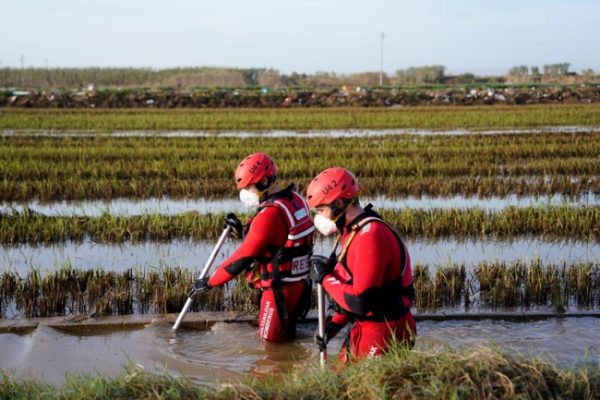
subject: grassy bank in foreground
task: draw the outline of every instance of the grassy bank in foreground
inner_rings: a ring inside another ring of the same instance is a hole
[[[440,106],[426,106],[406,108],[366,108],[304,109],[176,109],[167,110],[115,109],[83,110],[47,109],[0,109],[0,129],[69,129],[106,131],[125,130],[178,130],[182,129],[197,130],[271,130],[275,129],[294,130],[337,129],[393,129],[397,128],[440,129],[468,128],[479,129],[519,128],[554,125],[600,125],[600,104],[584,105],[487,106],[477,106],[464,108]]]
[[[102,399],[129,398],[174,399],[254,399],[258,398],[281,399],[368,399],[391,398],[397,399],[428,398],[510,399],[515,398],[565,398],[580,399],[597,398],[600,394],[600,365],[590,365],[573,369],[563,369],[549,363],[508,355],[487,347],[479,347],[469,351],[441,350],[437,349],[412,351],[395,350],[382,357],[361,362],[335,373],[331,368],[323,372],[316,368],[297,370],[284,377],[272,377],[267,379],[249,378],[243,384],[229,384],[212,387],[198,387],[185,378],[177,378],[166,374],[154,375],[132,366],[115,378],[83,376],[69,376],[64,386],[58,388],[39,381],[21,381],[4,374],[0,376],[0,398],[50,398],[73,399],[89,398]]]

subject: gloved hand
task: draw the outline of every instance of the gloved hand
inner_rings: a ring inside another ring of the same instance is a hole
[[[231,231],[232,236],[233,236],[240,239],[244,237],[244,228],[241,222],[238,218],[234,213],[229,213],[225,218],[225,227],[229,226],[232,228]]]
[[[343,327],[343,325],[337,324],[332,321],[332,317],[328,315],[325,328],[325,336],[324,338],[319,335],[317,330],[314,336],[314,341],[320,351],[325,350],[327,344],[332,338],[336,336]]]
[[[212,288],[213,287],[208,284],[208,277],[205,277],[201,279],[196,279],[191,290],[190,291],[187,297],[191,297],[197,294],[200,294],[205,292]]]
[[[335,256],[327,257],[320,255],[314,255],[310,257],[310,278],[318,284],[321,284],[325,276],[331,272],[336,264],[336,260]]]

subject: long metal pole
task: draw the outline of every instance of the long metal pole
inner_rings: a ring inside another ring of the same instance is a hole
[[[318,328],[319,336],[325,340],[325,314],[324,293],[322,285],[318,283],[317,288],[318,310]],[[325,369],[327,356],[326,349],[326,344],[324,344],[324,348],[320,350],[320,366]]]
[[[216,257],[218,252],[222,246],[232,228],[231,226],[227,226],[222,233],[216,245],[208,259],[205,265],[198,278],[198,279],[202,279],[206,276]],[[178,329],[185,315],[193,302],[192,295],[190,295],[187,300],[176,321],[172,329],[174,332]]]

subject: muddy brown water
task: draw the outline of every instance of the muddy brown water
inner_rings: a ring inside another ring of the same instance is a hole
[[[317,325],[313,322],[301,324],[298,330],[298,340],[285,344],[271,344],[260,341],[255,325],[248,323],[227,323],[219,322],[204,330],[181,329],[174,334],[167,320],[161,320],[139,329],[115,330],[100,330],[73,334],[43,325],[26,334],[0,333],[0,368],[22,378],[35,378],[59,385],[64,382],[66,373],[114,376],[122,372],[126,364],[134,364],[150,372],[160,373],[164,371],[177,375],[183,374],[198,384],[238,381],[248,374],[258,376],[283,374],[294,369],[318,368],[318,358],[312,337]],[[565,367],[586,363],[600,363],[600,347],[597,339],[600,317],[550,319],[523,323],[491,320],[473,321],[423,321],[418,324],[418,349],[435,346],[465,349],[480,345],[491,345],[503,350],[555,362]],[[342,344],[343,332],[330,342],[329,355],[334,358]]]

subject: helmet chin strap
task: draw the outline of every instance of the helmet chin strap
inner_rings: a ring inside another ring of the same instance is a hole
[[[274,178],[269,177],[268,180],[267,184],[263,187],[263,185],[259,185],[259,183],[255,184],[255,186],[259,191],[257,194],[259,198],[259,201],[264,201],[266,196],[264,196],[273,185],[276,181],[276,179]]]
[[[332,205],[332,211],[335,216],[336,217],[332,220],[334,221],[337,227],[339,232],[343,232],[342,231],[345,226],[346,219],[345,216],[347,211],[354,202],[354,199],[349,199],[348,204],[344,207],[342,208]],[[336,213],[336,211],[340,212],[336,215]]]

